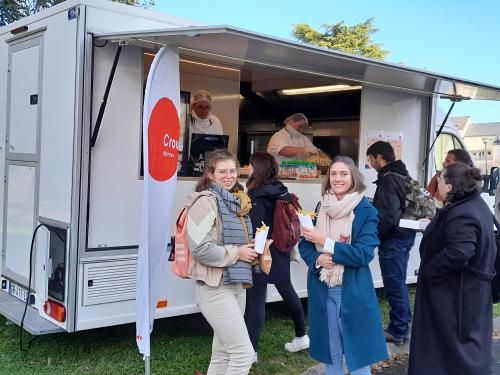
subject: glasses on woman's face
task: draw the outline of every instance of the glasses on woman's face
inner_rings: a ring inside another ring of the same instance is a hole
[[[217,169],[213,172],[219,176],[228,176],[228,175],[233,177],[237,176],[237,170],[235,169]]]

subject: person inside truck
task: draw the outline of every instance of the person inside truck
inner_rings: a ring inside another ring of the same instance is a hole
[[[277,132],[272,136],[267,148],[267,152],[273,155],[279,164],[283,161],[288,160],[307,160],[313,154],[318,154],[320,150],[313,145],[313,144],[304,134],[309,124],[307,117],[301,113],[295,113],[284,120],[284,128]]]
[[[473,163],[471,158],[469,154],[465,150],[461,149],[455,149],[448,151],[447,155],[445,159],[442,164],[442,167],[445,168],[450,165],[454,163],[459,162],[468,165],[469,167],[473,167]],[[437,200],[441,201],[444,199],[439,196],[437,177],[441,174],[438,171],[432,178],[427,187],[427,191]]]
[[[191,108],[190,125],[190,134],[211,134],[222,135],[223,133],[221,122],[211,111],[212,107],[212,96],[207,90],[200,90],[194,94]]]

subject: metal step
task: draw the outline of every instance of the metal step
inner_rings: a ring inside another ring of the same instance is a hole
[[[28,306],[23,324],[23,328],[32,335],[41,335],[64,332],[64,329],[47,320],[40,316],[38,310],[31,306]],[[9,320],[20,326],[25,306],[25,303],[19,299],[10,295],[4,291],[0,291],[0,314],[4,316]]]

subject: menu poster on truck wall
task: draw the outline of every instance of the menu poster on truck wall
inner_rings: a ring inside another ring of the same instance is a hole
[[[402,159],[402,152],[403,134],[399,132],[385,132],[384,135],[384,141],[385,141],[391,144],[394,150],[395,154],[396,160],[398,160]]]
[[[364,154],[365,156],[364,169],[371,169],[370,164],[366,155],[366,152],[370,146],[379,141],[384,141],[390,143],[394,150],[395,154],[396,160],[401,159],[403,154],[402,150],[403,146],[403,134],[400,132],[369,131],[368,131],[365,137],[365,150]]]

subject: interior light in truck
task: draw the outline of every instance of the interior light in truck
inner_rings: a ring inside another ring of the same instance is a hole
[[[280,94],[285,95],[298,95],[329,92],[341,91],[358,90],[362,88],[360,85],[354,86],[342,84],[336,85],[320,86],[288,89],[284,89],[279,91]]]

